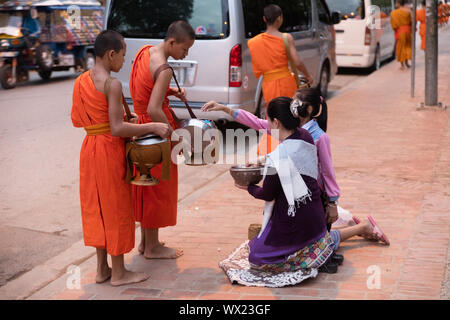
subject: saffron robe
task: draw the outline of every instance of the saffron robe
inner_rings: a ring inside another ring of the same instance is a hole
[[[83,232],[85,245],[107,250],[108,254],[115,256],[127,253],[134,248],[135,234],[135,224],[131,193],[131,186],[125,182],[126,171],[125,142],[123,138],[112,136],[110,132],[94,135],[86,135],[82,145],[80,155],[80,196]],[[88,70],[76,79],[73,91],[73,102],[71,114],[72,123],[76,127],[89,127],[94,125],[109,124],[108,105],[105,95],[96,89]]]
[[[265,33],[261,33],[248,41],[248,45],[252,59],[252,67],[255,77],[258,78],[264,75],[262,86],[263,96],[266,104],[265,106],[266,110],[271,100],[278,97],[283,96],[292,97],[298,88],[294,77],[289,70],[289,64],[286,49],[282,38]],[[264,134],[258,145],[258,155],[264,155],[270,153],[277,147],[278,141],[272,137]]]
[[[401,8],[392,11],[391,16],[391,24],[396,36],[397,41],[396,48],[396,54],[398,62],[406,62],[407,60],[411,60],[412,52],[412,43],[411,20],[411,13]]]
[[[157,165],[151,169],[151,175],[161,182],[155,186],[140,186],[132,185],[132,192],[136,221],[140,222],[142,228],[153,229],[176,225],[177,219],[178,183],[178,172],[177,165],[171,161],[170,174],[170,178],[163,182],[161,178],[162,172],[162,164]],[[154,86],[154,82],[150,72],[150,45],[146,45],[139,50],[134,60],[131,72],[129,85],[135,113],[138,115],[138,123],[148,123],[152,121],[147,111],[149,101]],[[169,104],[168,96],[170,92],[170,88],[168,86],[162,108],[164,113],[169,121],[172,128],[176,129],[177,125],[172,115]]]
[[[252,59],[252,66],[255,77],[258,78],[265,74],[262,86],[263,95],[266,103],[266,108],[272,99],[282,96],[292,97],[297,89],[297,85],[293,75],[288,68],[288,58],[283,40],[282,38],[265,33],[261,33],[248,41],[248,44]],[[277,75],[274,80],[268,80],[270,73],[276,70],[280,70],[284,69],[288,72],[284,73],[280,72],[278,77]]]
[[[420,22],[419,33],[419,34],[421,38],[421,49],[424,50],[425,50],[426,46],[426,13],[425,9],[418,9],[416,12],[416,22]]]

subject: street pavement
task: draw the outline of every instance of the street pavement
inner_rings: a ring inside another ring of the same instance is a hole
[[[420,102],[424,101],[424,53],[417,52],[416,97],[410,98],[410,73],[399,71],[399,63],[391,62],[378,71],[351,83],[328,101],[329,111],[328,133],[331,140],[333,161],[341,191],[340,205],[362,220],[371,214],[392,242],[388,247],[356,237],[342,244],[339,250],[346,257],[337,274],[321,274],[296,286],[274,289],[231,285],[218,264],[246,239],[248,224],[260,222],[263,203],[254,199],[245,192],[235,187],[226,167],[209,183],[195,187],[179,204],[178,223],[176,227],[162,229],[160,233],[168,246],[184,248],[184,255],[176,260],[147,260],[135,250],[125,256],[128,267],[134,271],[146,272],[151,276],[146,282],[120,287],[112,287],[107,283],[95,285],[96,259],[85,255],[93,248],[84,248],[80,241],[66,251],[0,288],[0,297],[36,299],[151,299],[258,299],[449,299],[448,253],[450,232],[450,148],[449,109],[430,108],[418,109]],[[439,101],[450,104],[450,29],[440,32],[439,47]],[[70,265],[78,266],[81,279],[80,288],[73,287],[73,275],[65,272]],[[38,277],[52,279],[38,283],[30,292],[29,285]],[[205,168],[197,167],[188,182],[193,181]],[[45,272],[59,275],[56,280]],[[137,228],[136,245],[140,235]],[[373,276],[379,276],[375,282]]]

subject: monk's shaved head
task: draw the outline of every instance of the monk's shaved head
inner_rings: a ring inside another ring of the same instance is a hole
[[[185,21],[181,20],[179,20],[170,24],[165,37],[165,41],[169,40],[171,38],[175,39],[175,41],[179,43],[182,42],[189,40],[195,40],[195,32],[191,25]]]
[[[280,7],[279,6],[274,4],[270,4],[264,8],[264,16],[268,25],[270,25],[274,24],[277,18],[282,15],[282,11]]]
[[[124,48],[124,40],[123,36],[119,33],[115,31],[111,30],[103,30],[97,37],[95,42],[94,47],[95,56],[102,58],[108,51],[113,50],[118,53]]]

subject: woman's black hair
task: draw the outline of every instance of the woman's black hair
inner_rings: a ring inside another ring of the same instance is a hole
[[[281,123],[284,128],[288,130],[292,130],[298,128],[300,124],[300,119],[293,116],[290,110],[290,106],[292,99],[288,97],[278,97],[269,102],[267,113],[268,117],[273,121],[274,119],[278,119]]]
[[[298,109],[298,115],[304,118],[310,117],[314,119],[318,122],[319,127],[325,132],[327,131],[327,121],[328,111],[326,102],[324,98],[322,98],[319,90],[315,88],[304,88],[296,91],[295,96],[298,99],[303,102],[303,106]],[[311,114],[308,114],[308,106],[312,106],[313,110],[312,110]]]

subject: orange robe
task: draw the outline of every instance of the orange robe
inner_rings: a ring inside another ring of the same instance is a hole
[[[287,53],[282,38],[265,33],[261,33],[248,41],[248,45],[252,59],[252,68],[256,78],[263,76],[262,90],[265,103],[266,110],[271,100],[278,97],[283,96],[292,97],[297,89],[297,85],[294,77],[290,71]],[[278,144],[277,140],[270,136],[264,135],[261,139],[258,148],[258,155],[264,155],[274,150]]]
[[[265,33],[261,33],[248,41],[248,45],[252,59],[252,66],[255,77],[258,78],[264,74],[264,78],[262,87],[264,99],[267,107],[271,100],[277,97],[283,96],[292,97],[297,89],[296,82],[288,67],[288,59],[284,43],[282,38]]]
[[[398,62],[404,62],[411,59],[412,53],[412,42],[411,13],[401,8],[392,11],[391,16],[391,24],[395,34],[397,40],[396,49],[396,54]]]
[[[132,191],[136,220],[141,223],[141,227],[149,229],[153,229],[176,225],[177,219],[178,183],[178,172],[177,165],[171,162],[170,173],[170,178],[163,182],[161,178],[162,170],[162,164],[157,165],[151,169],[151,175],[161,182],[155,186],[140,186],[132,185]],[[152,121],[147,112],[148,105],[152,91],[154,86],[154,82],[150,73],[150,55],[149,51],[150,45],[146,45],[139,50],[134,60],[131,72],[129,85],[135,113],[138,115],[138,123],[147,123]],[[167,88],[166,95],[163,104],[162,109],[170,123],[172,128],[176,129],[177,125],[170,111],[168,96],[171,89]]]
[[[125,148],[125,139],[118,137],[112,136],[110,132],[93,135],[86,135],[82,145],[80,155],[80,196],[83,232],[85,245],[107,250],[108,254],[115,256],[127,253],[134,248],[135,234],[135,224],[131,193],[131,186],[125,182],[126,171]],[[79,76],[76,80],[73,92],[73,104],[71,114],[72,123],[76,127],[87,127],[104,124],[109,125],[108,105],[105,95],[96,89],[88,71]]]
[[[418,9],[416,12],[416,22],[420,22],[419,33],[419,34],[421,38],[421,49],[424,50],[425,50],[426,46],[426,37],[425,39],[426,33],[426,13],[425,9],[421,8],[423,9]]]

